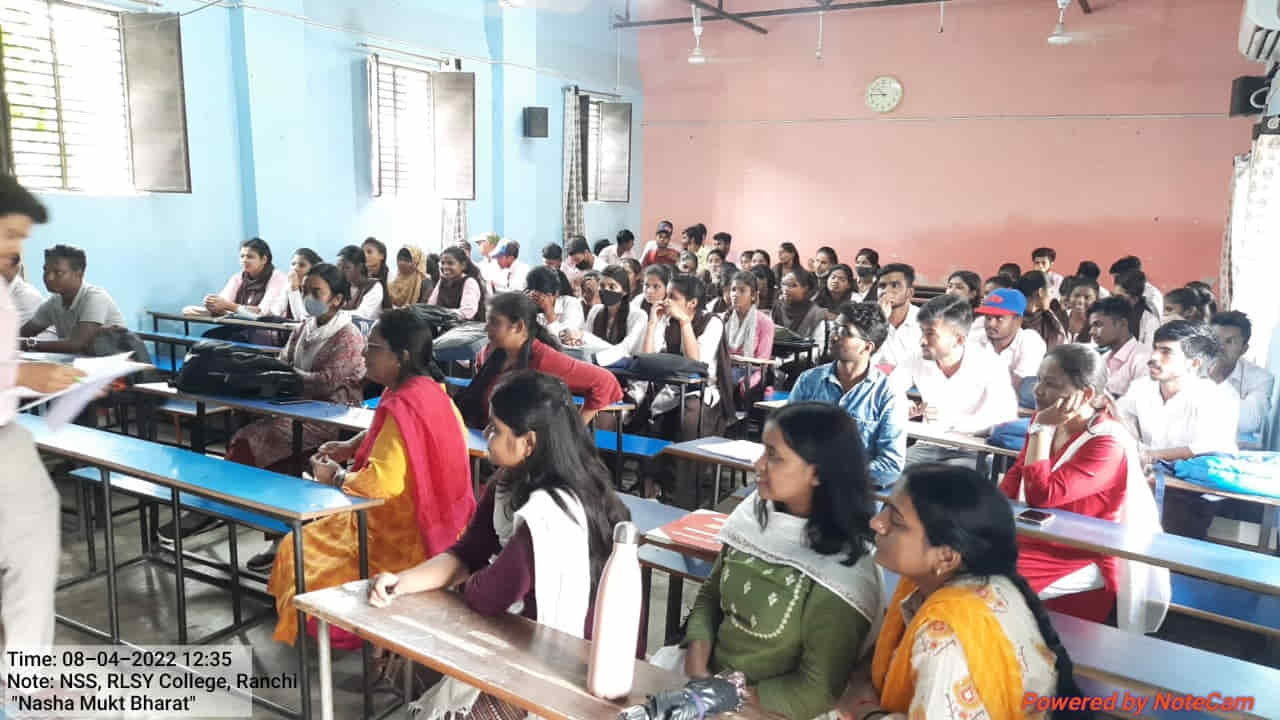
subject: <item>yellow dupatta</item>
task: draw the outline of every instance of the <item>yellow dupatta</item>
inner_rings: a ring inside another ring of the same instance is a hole
[[[877,641],[872,664],[872,682],[880,696],[880,706],[893,712],[908,713],[914,692],[914,679],[911,664],[911,644],[922,628],[935,621],[945,622],[955,634],[964,651],[974,685],[992,720],[1018,720],[1026,716],[1020,705],[1023,693],[1021,667],[1011,642],[985,601],[971,586],[943,586],[928,597],[909,625],[905,627],[900,603],[917,588],[913,582],[902,578],[888,607],[885,621]]]
[[[415,269],[413,273],[407,275],[399,274],[388,286],[388,291],[393,307],[401,307],[418,302],[423,284],[426,277],[426,259],[422,250],[415,245],[405,245],[404,249],[409,252]]]

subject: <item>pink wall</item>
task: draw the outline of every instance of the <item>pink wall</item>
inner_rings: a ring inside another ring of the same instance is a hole
[[[816,15],[760,19],[770,33],[764,37],[722,21],[707,23],[702,45],[716,61],[700,67],[685,62],[693,40],[689,25],[638,29],[645,98],[643,157],[645,235],[664,216],[680,227],[699,222],[734,234],[736,251],[793,240],[805,255],[828,243],[849,263],[858,246],[876,247],[883,263],[901,259],[915,265],[924,282],[940,283],[951,270],[965,268],[989,275],[1005,260],[1029,267],[1031,247],[1056,246],[1061,270],[1069,272],[1084,258],[1106,266],[1125,253],[1140,255],[1154,281],[1165,287],[1195,279],[1216,281],[1233,154],[1248,150],[1251,120],[1225,117],[1232,78],[1263,71],[1234,50],[1241,0],[1094,0],[1092,16],[1070,9],[1067,29],[1097,32],[1094,41],[1054,48],[1045,43],[1057,15],[1053,0],[953,0],[946,7],[945,32],[939,35],[936,4],[828,13],[823,62],[815,61]],[[879,74],[893,74],[905,85],[904,101],[885,117],[864,108],[866,83]],[[687,14],[689,5],[665,0],[632,2],[636,18]],[[767,6],[754,0],[728,0],[730,10]]]

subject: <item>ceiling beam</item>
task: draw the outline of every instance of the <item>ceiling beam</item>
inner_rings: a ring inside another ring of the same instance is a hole
[[[832,2],[824,6],[785,8],[737,13],[731,18],[740,21],[757,18],[810,14],[826,11],[839,11],[922,4],[931,4],[939,2],[950,2],[950,0],[864,0],[859,2],[836,3]],[[691,17],[678,17],[647,20],[632,20],[619,16],[615,16],[614,28],[632,28],[682,24],[692,23]],[[719,15],[713,14],[703,18],[704,22],[726,19]]]
[[[723,10],[723,1],[721,0],[718,5],[713,5],[703,0],[689,0],[694,5],[756,32],[760,34],[767,34],[767,29],[743,19],[741,16]]]

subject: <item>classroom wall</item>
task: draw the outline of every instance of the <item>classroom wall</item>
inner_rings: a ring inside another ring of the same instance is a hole
[[[1231,79],[1263,71],[1235,51],[1241,0],[1097,0],[1087,17],[1072,3],[1067,30],[1094,32],[1093,39],[1058,48],[1046,43],[1057,17],[1054,3],[1022,0],[953,0],[945,5],[944,32],[939,33],[939,7],[934,4],[827,13],[823,61],[816,61],[817,15],[760,19],[767,37],[724,22],[706,22],[702,47],[716,60],[699,68],[685,62],[694,39],[689,25],[637,29],[645,99],[644,228],[667,216],[680,227],[699,221],[733,233],[735,251],[761,246],[774,254],[783,239],[798,243],[806,257],[820,245],[831,244],[848,263],[859,246],[878,247],[882,261],[912,261],[926,283],[941,283],[953,269],[970,268],[989,276],[1005,260],[1029,267],[1031,247],[1056,246],[1061,270],[1070,273],[1083,258],[1106,265],[1127,252],[1142,257],[1151,277],[1163,287],[1198,279],[1216,282],[1233,154],[1249,149],[1251,120],[1226,118]],[[866,85],[879,74],[895,75],[906,89],[897,111],[882,117],[864,107]],[[688,15],[688,4],[662,1],[633,12],[636,19]],[[781,3],[740,0],[734,10]]]
[[[466,203],[471,234],[494,230],[521,241],[533,259],[544,244],[561,238],[561,87],[576,83],[599,90],[613,90],[620,76],[625,98],[638,101],[635,37],[623,38],[619,76],[616,37],[609,24],[609,1],[557,0],[514,10],[501,8],[497,0],[434,0],[430,3],[369,3],[356,0],[260,0],[231,7],[212,6],[181,18],[193,193],[102,195],[42,193],[54,218],[26,245],[27,262],[38,274],[42,250],[58,242],[79,245],[89,254],[88,280],[109,289],[134,327],[150,327],[145,308],[176,309],[220,288],[237,268],[237,244],[248,236],[260,235],[272,245],[277,267],[286,268],[294,248],[308,246],[330,259],[341,246],[375,235],[393,249],[409,241],[434,250],[440,246],[440,217],[436,205],[409,198],[372,197],[366,105],[365,42],[427,55],[461,57],[464,71],[476,73],[476,200]],[[621,225],[639,223],[640,102],[636,102],[632,203],[587,206],[588,233],[612,236]],[[551,138],[522,138],[522,110],[525,105],[547,105],[551,111]],[[194,0],[166,0],[166,9],[181,11],[200,7]],[[388,59],[416,61],[383,52]]]

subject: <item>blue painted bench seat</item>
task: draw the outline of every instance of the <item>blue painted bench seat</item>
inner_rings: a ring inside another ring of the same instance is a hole
[[[222,503],[183,492],[179,496],[179,501],[183,507],[217,517],[244,526],[273,533],[284,534],[291,531],[289,525],[281,521]],[[171,501],[171,494],[169,489],[141,479],[117,473],[111,473],[111,486],[113,490],[141,498],[167,504]],[[69,474],[79,479],[101,485],[101,473],[94,468],[80,468]]]
[[[649,458],[655,457],[672,442],[662,439],[629,434],[622,434],[622,455]],[[596,429],[595,434],[595,440],[597,448],[602,451],[614,453],[618,452],[618,441],[616,431]]]

